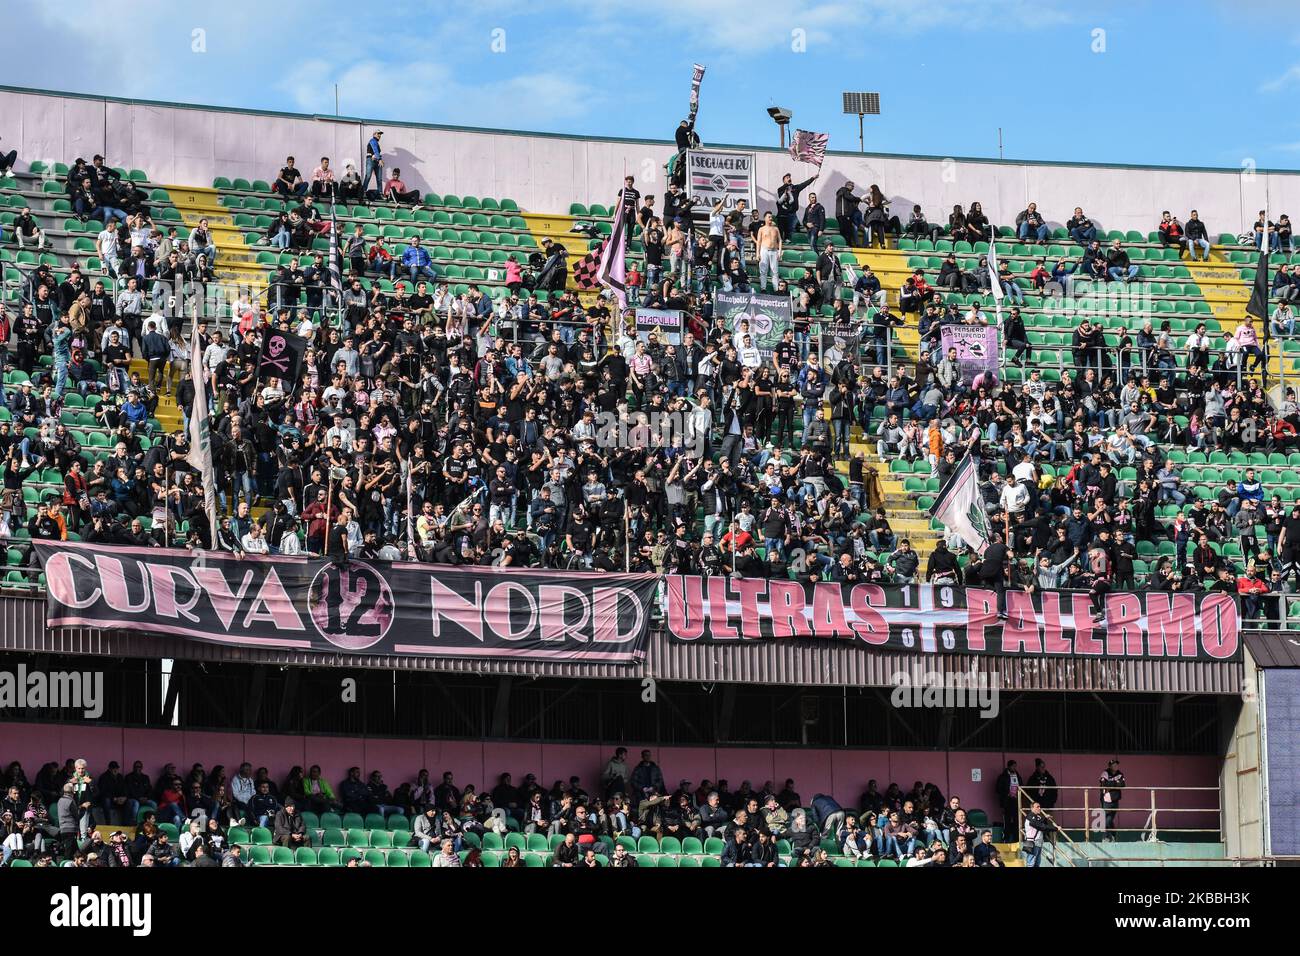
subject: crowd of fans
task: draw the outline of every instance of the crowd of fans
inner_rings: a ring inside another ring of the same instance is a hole
[[[1149,321],[1106,338],[1102,321],[1080,320],[1060,381],[1047,381],[1036,366],[1016,385],[988,372],[970,381],[939,343],[945,324],[993,322],[982,307],[945,305],[940,291],[990,288],[987,259],[973,274],[948,261],[929,280],[919,268],[899,290],[885,290],[870,269],[844,269],[812,182],[782,182],[773,212],[714,209],[698,227],[683,191],[673,183],[659,208],[627,182],[615,211],[638,227],[644,255],[629,277],[635,302],[686,311],[681,339],[634,333],[607,298],[565,293],[564,251],[558,243],[529,263],[509,262],[505,296],[473,284],[457,295],[415,238],[400,252],[361,234],[338,237],[345,289],[332,298],[328,253],[316,252],[306,267],[281,265],[261,293],[243,292],[219,315],[204,315],[216,247],[204,221],[184,238],[153,224],[143,194],[94,159],[66,177],[79,215],[103,219],[101,277],[73,268],[62,282],[46,264],[27,272],[18,313],[0,312],[4,364],[31,377],[7,390],[12,422],[0,423],[4,498],[0,533],[112,543],[206,545],[211,535],[184,428],[165,434],[153,416],[166,389],[187,418],[194,395],[187,364],[196,335],[208,392],[220,512],[217,546],[238,553],[319,553],[446,563],[768,576],[890,583],[975,578],[998,588],[1133,586],[1136,541],[1173,540],[1177,554],[1152,570],[1150,587],[1240,591],[1248,616],[1278,617],[1278,598],[1300,580],[1300,507],[1286,507],[1251,473],[1164,525],[1158,507],[1187,500],[1169,450],[1288,452],[1296,447],[1300,414],[1291,389],[1277,409],[1265,394],[1265,345],[1291,330],[1288,283],[1276,285],[1282,305],[1261,337],[1251,320],[1216,343],[1203,325],[1184,336]],[[922,569],[917,551],[888,526],[871,461],[849,452],[851,426],[867,428],[883,460],[925,460],[941,481],[967,452],[980,464],[985,498],[1004,539],[985,560],[968,563],[959,539],[937,549]],[[322,208],[334,194],[370,202],[419,201],[385,180],[379,130],[368,144],[365,177],[350,168],[337,182],[327,157],[306,181],[289,156],[274,187],[298,205],[267,236],[268,243],[303,250],[330,228]],[[768,357],[744,325],[732,329],[714,310],[713,292],[754,286],[750,260],[801,240],[800,227],[819,259],[791,284],[768,265],[758,285],[792,295],[795,320]],[[1013,301],[1082,276],[1129,285],[1137,274],[1120,244],[1100,250],[1095,223],[1077,207],[1065,225],[1080,254],[1034,272],[1025,290],[1003,271]],[[833,201],[843,243],[864,244],[946,231],[916,210],[902,223],[875,184],[858,196],[847,182]],[[265,329],[295,332],[310,340],[300,381],[259,378],[256,367]],[[110,440],[97,461],[59,418],[73,393]],[[1186,222],[1162,216],[1161,241],[1205,256],[1207,229],[1193,210]],[[948,216],[948,236],[986,242],[995,229],[977,202]],[[1025,366],[1029,337],[1018,307],[1010,303],[1002,331],[1008,362]],[[23,481],[54,468],[64,487],[33,504],[23,498]],[[1048,224],[1032,202],[1014,221],[1020,237],[1041,242]],[[1290,221],[1260,219],[1259,241],[1291,247]],[[894,330],[917,317],[920,350],[904,358]],[[401,277],[390,294],[368,279]],[[149,361],[147,374],[129,370],[135,354]],[[1243,557],[1234,562],[1221,546],[1236,541]],[[542,276],[556,294],[537,295]]]
[[[617,747],[589,791],[577,775],[545,787],[531,772],[517,782],[506,772],[489,788],[456,781],[451,771],[434,780],[427,769],[391,790],[380,772],[353,767],[336,787],[323,777],[319,766],[291,768],[284,780],[272,779],[266,767],[195,764],[183,774],[169,763],[153,778],[138,760],[126,774],[115,760],[96,777],[83,759],[45,763],[32,781],[16,760],[0,774],[0,848],[6,865],[17,859],[35,865],[107,866],[243,866],[249,864],[239,838],[258,826],[270,831],[273,845],[293,849],[322,845],[321,815],[383,816],[397,846],[430,852],[432,866],[479,866],[485,836],[516,833],[556,836],[547,864],[561,867],[593,865],[636,866],[623,838],[655,837],[660,846],[679,846],[692,839],[726,866],[828,866],[834,857],[894,861],[900,865],[1004,866],[989,828],[977,829],[958,795],[945,796],[935,784],[918,780],[908,789],[870,779],[852,810],[821,792],[805,803],[791,778],[778,788],[771,780],[756,788],[746,779],[733,791],[726,780],[680,780],[671,787],[648,749],[633,763],[626,747]],[[1009,787],[1026,787],[1037,824],[1049,835],[1058,786],[1041,759],[1033,775],[1021,781],[1011,761],[998,790],[1005,800]],[[1016,841],[1018,812],[1013,806],[1004,828],[1007,841]],[[502,857],[501,866],[524,866],[517,850]],[[1101,782],[1118,794],[1115,780]]]

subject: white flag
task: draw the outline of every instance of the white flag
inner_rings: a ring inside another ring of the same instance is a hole
[[[1001,329],[1002,323],[1001,303],[1004,296],[1004,291],[998,274],[999,268],[995,242],[990,242],[987,260],[989,268],[991,291],[995,301],[995,307],[996,325]]]
[[[978,486],[978,469],[974,460],[968,453],[940,492],[930,510],[930,514],[941,522],[947,530],[959,536],[982,556],[990,542],[992,531],[986,507]]]
[[[190,449],[186,461],[200,473],[206,511],[210,526],[210,547],[215,550],[218,546],[217,492],[212,453],[207,392],[199,335],[196,328],[192,332],[190,371],[194,388],[194,398],[189,420]]]
[[[1000,266],[997,256],[995,242],[990,242],[987,260],[989,270],[992,294],[996,302],[1000,304],[1004,293],[998,273]]]

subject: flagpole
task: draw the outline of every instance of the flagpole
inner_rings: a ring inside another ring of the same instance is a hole
[[[415,539],[413,512],[413,467],[408,460],[406,485],[407,499],[407,514],[406,519],[408,543],[408,554],[412,561],[418,560]]]
[[[330,257],[329,262],[331,287],[335,309],[335,327],[342,331],[343,314],[341,264],[339,260],[339,242],[336,211],[336,199],[332,191],[331,200]]]
[[[1262,383],[1263,389],[1267,392],[1271,360],[1271,320],[1269,314],[1267,298],[1266,297],[1263,312],[1265,313],[1261,320],[1263,337],[1265,344]],[[1265,205],[1264,210],[1262,240],[1266,248],[1271,254],[1271,240],[1269,236],[1269,209],[1268,182],[1265,178]],[[1284,364],[1285,342],[1282,349],[1283,359],[1279,360],[1280,371]],[[1286,398],[1284,389],[1281,397]],[[1268,278],[1266,274],[1266,283]]]

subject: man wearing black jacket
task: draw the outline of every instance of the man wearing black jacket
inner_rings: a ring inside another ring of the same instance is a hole
[[[809,237],[809,247],[815,251],[817,247],[817,239],[825,228],[827,219],[825,208],[817,199],[817,193],[810,193],[808,197],[808,203],[805,207],[802,220]]]
[[[1196,250],[1200,248],[1203,260],[1208,260],[1211,243],[1208,237],[1208,230],[1204,222],[1199,217],[1198,210],[1191,210],[1189,217],[1184,226],[1184,235],[1191,260],[1196,262],[1197,258]]]
[[[1001,804],[1003,819],[1003,842],[1019,841],[1018,800],[1018,792],[1022,784],[1015,760],[1009,760],[1005,768],[996,781],[995,788]]]
[[[1049,812],[1054,808],[1057,798],[1057,785],[1053,776],[1046,768],[1045,761],[1038,757],[1035,761],[1035,771],[1027,780],[1025,785],[1030,798],[1041,805],[1043,809]]]
[[[669,190],[664,196],[662,219],[666,229],[675,219],[682,218],[685,222],[689,222],[689,200],[685,192],[675,182],[670,184]]]
[[[1006,574],[1008,555],[1008,550],[1000,534],[994,532],[977,570],[972,572],[971,580],[994,589],[997,595],[998,619],[1006,619]]]
[[[126,779],[120,772],[120,766],[115,760],[108,764],[106,772],[99,777],[97,784],[101,805],[104,812],[106,822],[111,825],[134,826],[139,806],[138,801],[130,797],[127,792]]]
[[[776,192],[777,222],[783,241],[789,241],[795,230],[800,193],[817,179],[817,174],[800,184],[794,184],[789,173],[783,175],[782,184]]]
[[[948,549],[946,542],[942,540],[937,541],[927,563],[926,582],[934,582],[936,578],[946,575],[952,575],[953,583],[962,584],[963,572],[956,555]]]
[[[853,195],[854,182],[849,181],[836,192],[836,217],[839,229],[846,245],[852,247],[858,245],[857,238],[857,230],[861,223],[861,215],[859,207],[864,198]]]

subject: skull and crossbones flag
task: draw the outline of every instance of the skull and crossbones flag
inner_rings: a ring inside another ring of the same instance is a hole
[[[271,327],[264,330],[258,369],[258,381],[265,381],[273,377],[280,379],[286,393],[291,393],[296,387],[301,374],[302,364],[308,343],[306,338]]]

